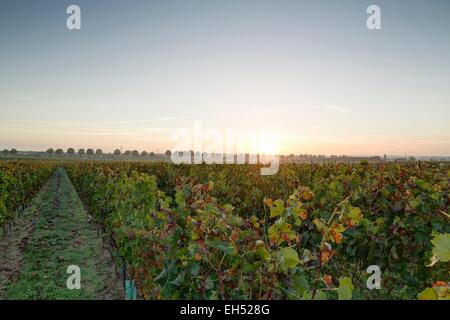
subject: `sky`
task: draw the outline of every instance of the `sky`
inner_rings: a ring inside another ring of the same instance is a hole
[[[199,121],[204,129],[262,131],[273,130],[279,133],[279,152],[284,154],[411,155],[450,156],[450,1],[383,0],[314,0],[248,0],[72,1],[58,0],[48,1],[2,0],[0,6],[0,148],[16,148],[20,150],[45,150],[49,148],[102,148],[105,152],[121,148],[161,152],[174,147],[173,133],[181,128],[191,128]],[[66,7],[75,3],[81,7],[81,30],[68,30]],[[381,10],[381,30],[369,30],[366,25],[367,6],[377,4]]]

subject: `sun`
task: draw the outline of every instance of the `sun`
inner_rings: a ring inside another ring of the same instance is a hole
[[[273,141],[260,141],[259,145],[258,154],[275,155],[279,154],[279,146],[277,142]]]

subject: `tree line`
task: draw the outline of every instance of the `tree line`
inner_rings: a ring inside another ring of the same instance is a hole
[[[102,149],[98,148],[98,149],[87,148],[89,149],[79,148],[77,151],[73,148],[69,148],[66,150],[59,148],[55,149],[53,148],[49,148],[44,152],[50,155],[64,155],[62,154],[71,155],[88,155],[92,156],[97,155],[97,156],[104,155],[112,155],[110,153],[104,153]],[[155,152],[151,152],[143,151],[139,152],[138,150],[127,150],[123,152],[119,149],[115,149],[112,154],[116,156],[145,156],[143,157],[150,156],[155,156]],[[18,154],[17,149],[13,148],[9,150],[5,149],[1,152],[6,155],[9,154],[14,155]],[[165,153],[165,155],[170,157],[172,151],[168,150]]]
[[[100,149],[95,149],[95,150],[91,148],[87,149],[81,148],[76,151],[75,150],[74,148],[68,148],[65,153],[64,150],[60,149],[53,150],[55,149],[52,148],[48,148],[50,149],[47,149],[46,153],[51,154],[62,154],[67,153],[65,154],[72,155],[76,154],[81,155],[102,155],[105,153]],[[150,152],[144,151],[139,152],[138,150],[127,150],[123,152],[119,149],[115,149],[112,154],[116,156],[124,155],[125,156],[154,156],[155,154],[154,152]],[[167,150],[165,154],[170,156],[171,152]]]

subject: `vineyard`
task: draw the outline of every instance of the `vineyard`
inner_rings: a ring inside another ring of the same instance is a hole
[[[450,198],[449,193],[450,168],[448,164],[424,163],[402,165],[392,164],[370,165],[366,163],[355,165],[283,165],[276,176],[261,176],[257,165],[173,165],[166,163],[74,162],[64,165],[72,182],[88,208],[114,242],[127,267],[127,273],[136,283],[139,293],[146,299],[431,299],[449,299]],[[369,291],[366,282],[369,275],[366,271],[373,264],[381,269],[380,287]]]
[[[48,162],[28,161],[0,161],[0,227],[11,221],[15,216],[18,210],[22,210],[24,205],[29,202],[32,197],[38,190],[48,179],[53,171],[54,165]]]
[[[61,213],[64,208],[59,203],[68,203],[69,207],[79,207],[78,194],[87,209],[110,240],[125,267],[126,277],[133,280],[141,297],[145,299],[298,299],[309,300],[332,299],[449,299],[450,243],[450,165],[434,163],[396,164],[284,164],[277,175],[261,177],[259,165],[174,165],[167,163],[66,161],[53,175],[51,185],[56,195],[49,210],[58,210],[54,217],[66,217],[66,223],[71,224],[82,216],[83,209],[77,209],[77,216]],[[34,161],[0,161],[0,228],[17,219],[15,212],[24,206],[49,178],[56,167],[54,163]],[[381,283],[368,289],[368,266],[376,266],[381,271]],[[57,229],[52,212],[45,222]],[[90,232],[86,237],[88,243],[97,241]],[[72,234],[75,226],[66,225]],[[80,222],[77,228],[89,228]],[[68,236],[56,235],[64,240]]]

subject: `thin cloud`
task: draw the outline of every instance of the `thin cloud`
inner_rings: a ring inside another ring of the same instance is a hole
[[[185,117],[159,117],[161,118],[150,119],[134,120],[114,121],[102,122],[102,124],[111,125],[129,124],[144,123],[158,122],[167,121],[179,120],[186,119]]]
[[[341,106],[335,105],[331,105],[323,107],[328,110],[331,110],[336,111],[342,113],[347,113],[350,111],[346,108]]]
[[[16,98],[11,98],[7,100],[10,102],[16,102],[31,101],[38,100],[38,98],[36,97],[18,97]]]

